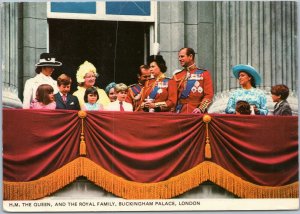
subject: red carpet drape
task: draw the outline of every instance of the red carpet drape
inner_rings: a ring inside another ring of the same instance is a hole
[[[252,198],[271,198],[298,197],[298,117],[292,116],[280,117],[266,116],[211,115],[211,120],[206,125],[201,114],[186,114],[129,112],[90,112],[82,119],[77,115],[78,111],[48,110],[27,110],[3,109],[3,164],[4,200],[34,199],[44,197],[75,181],[77,177],[84,176],[97,185],[118,196],[125,198],[171,198],[183,193],[209,180],[241,197]],[[211,158],[207,157],[206,139],[208,141]]]

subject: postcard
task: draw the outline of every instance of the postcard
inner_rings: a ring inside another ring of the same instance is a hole
[[[3,164],[3,210],[7,212],[84,212],[103,211],[107,212],[138,211],[278,211],[299,209],[298,101],[297,38],[298,19],[297,2],[293,1],[217,1],[121,1],[27,2],[0,2],[1,16],[1,28],[5,30],[1,37],[2,110]]]

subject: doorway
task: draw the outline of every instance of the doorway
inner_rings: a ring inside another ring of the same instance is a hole
[[[56,58],[64,64],[52,75],[55,80],[62,72],[68,75],[73,79],[71,92],[77,90],[76,72],[79,66],[86,60],[92,63],[96,68],[99,75],[96,81],[96,86],[104,89],[106,85],[113,81],[117,83],[123,82],[128,85],[137,82],[136,75],[140,65],[144,63],[145,54],[149,55],[149,31],[150,23],[133,22],[99,21],[73,20],[49,19],[49,51],[55,54]]]

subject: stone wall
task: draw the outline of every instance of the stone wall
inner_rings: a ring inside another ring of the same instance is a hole
[[[177,58],[178,50],[183,47],[191,47],[195,49],[196,55],[196,62],[199,67],[203,67],[211,71],[214,84],[215,96],[214,102],[209,111],[213,113],[224,113],[230,91],[240,87],[237,80],[233,77],[231,69],[235,64],[250,64],[256,68],[260,73],[262,77],[262,84],[258,87],[265,91],[268,98],[268,106],[272,114],[274,104],[271,99],[270,94],[270,87],[277,84],[286,84],[290,89],[290,95],[288,99],[291,105],[294,114],[298,114],[298,86],[297,81],[298,77],[297,54],[297,3],[293,1],[275,2],[227,1],[208,2],[206,1],[188,1],[186,2],[159,2],[159,42],[161,45],[161,54],[165,57],[169,69],[167,74],[171,76],[173,71],[180,67]]]
[[[38,2],[30,2],[26,3],[22,3],[21,8],[23,15],[20,19],[20,25],[23,29],[22,34],[22,43],[19,48],[20,54],[23,59],[21,66],[23,72],[20,73],[20,76],[22,84],[19,89],[21,100],[23,97],[23,87],[27,79],[35,76],[35,65],[39,58],[41,53],[47,52],[48,46],[48,35],[47,11],[47,3]]]

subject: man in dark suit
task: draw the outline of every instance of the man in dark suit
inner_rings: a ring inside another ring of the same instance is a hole
[[[80,110],[80,107],[79,102],[77,97],[69,93],[72,81],[70,77],[65,74],[61,74],[58,78],[57,80],[57,84],[59,89],[59,92],[55,94],[56,108],[57,109],[77,110]]]

